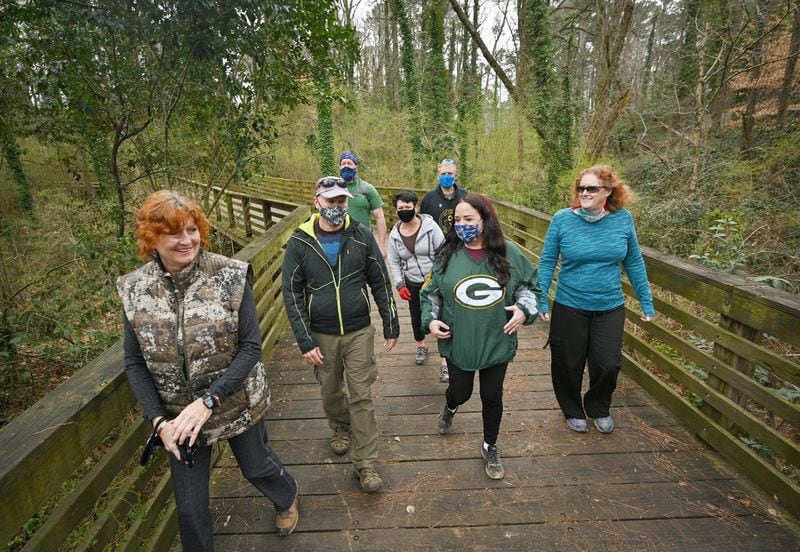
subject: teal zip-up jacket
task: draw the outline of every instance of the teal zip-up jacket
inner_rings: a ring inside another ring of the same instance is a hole
[[[329,264],[314,231],[314,226],[320,215],[316,214],[294,231],[287,244],[282,270],[282,291],[288,317],[299,347],[303,354],[318,347],[311,332],[333,335],[343,335],[362,329],[370,324],[370,303],[367,292],[368,285],[382,317],[384,339],[399,337],[399,324],[397,311],[392,292],[392,285],[378,244],[368,228],[347,216],[336,269]]]
[[[515,244],[506,240],[508,262],[511,266],[510,280],[506,286],[501,288],[486,258],[480,263],[473,260],[462,248],[452,256],[445,272],[441,273],[441,261],[436,262],[420,293],[423,329],[427,334],[432,320],[441,320],[450,327],[451,338],[438,341],[439,352],[461,369],[473,371],[510,361],[514,358],[518,341],[516,333],[510,335],[503,333],[503,328],[512,315],[504,308],[516,304],[527,315],[525,325],[533,324],[537,316],[537,300],[540,293],[537,269]]]

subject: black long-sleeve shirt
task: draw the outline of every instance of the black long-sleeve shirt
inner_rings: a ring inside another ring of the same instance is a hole
[[[233,394],[240,389],[245,379],[255,365],[261,358],[261,338],[256,306],[251,284],[246,282],[239,314],[238,345],[240,350],[220,377],[211,384],[208,391],[224,402],[225,398]],[[150,421],[159,416],[166,416],[155,382],[147,366],[134,330],[128,318],[123,313],[124,325],[124,357],[127,376],[135,396],[142,405],[145,418]]]

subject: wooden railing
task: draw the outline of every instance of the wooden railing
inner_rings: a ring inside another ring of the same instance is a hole
[[[797,399],[789,400],[780,388],[790,391],[800,385],[797,351],[800,347],[800,297],[750,283],[746,279],[706,269],[644,247],[644,253],[659,316],[655,322],[642,323],[629,285],[624,286],[630,300],[623,366],[625,373],[644,387],[724,457],[764,489],[795,517],[800,517],[800,451],[796,437],[800,427]],[[126,550],[142,547],[152,550],[168,549],[178,529],[164,457],[144,469],[132,464],[149,429],[138,414],[124,373],[121,344],[117,344],[0,431],[0,542],[7,542],[25,525],[31,526],[38,512],[48,511],[24,549],[47,549],[70,538],[81,549],[103,549],[112,541]],[[287,322],[279,289],[283,247],[294,229],[310,215],[313,183],[268,178],[262,182],[226,191],[182,179],[179,184],[209,210],[215,226],[246,245],[235,257],[252,263],[256,275],[255,290],[266,358]],[[537,260],[549,222],[547,215],[502,201],[493,201],[506,234],[532,258]],[[381,187],[387,215],[392,218],[391,198],[401,188]],[[85,474],[76,474],[92,452],[100,458]],[[82,532],[72,532],[94,509],[96,517]],[[111,446],[104,443],[116,430],[119,435]],[[58,502],[46,507],[58,493]]]
[[[797,361],[800,344],[800,298],[726,273],[707,269],[649,248],[642,248],[650,280],[653,285],[658,318],[653,322],[643,322],[630,285],[623,283],[628,299],[623,371],[656,398],[740,471],[747,475],[796,517],[800,517],[800,449],[797,438],[800,427],[800,410],[796,392],[800,382],[800,365]],[[506,236],[518,244],[533,260],[538,258],[551,217],[498,199],[493,201]],[[292,203],[311,205],[314,183],[270,178],[231,193],[233,203],[237,194],[247,193],[256,198],[277,198]],[[392,197],[403,188],[379,187],[387,220],[393,220]],[[421,199],[426,190],[415,190]]]
[[[33,406],[0,430],[0,543],[10,542],[25,527],[30,536],[22,549],[35,551],[56,549],[68,540],[78,549],[106,549],[112,542],[120,550],[165,550],[170,548],[177,531],[177,520],[165,454],[161,454],[144,469],[137,464],[140,449],[150,429],[139,413],[125,374],[121,341],[115,345]],[[280,296],[280,273],[284,246],[293,230],[310,215],[309,207],[260,200],[251,202],[250,217],[256,212],[268,213],[260,227],[251,217],[250,228],[255,237],[234,257],[252,264],[255,275],[254,289],[263,339],[263,356],[268,357],[286,322],[283,300]],[[232,225],[247,234],[237,218]],[[247,204],[249,197],[238,196]]]

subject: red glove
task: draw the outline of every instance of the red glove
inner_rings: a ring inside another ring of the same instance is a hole
[[[402,299],[406,301],[410,300],[412,295],[410,291],[406,286],[402,286],[404,287],[399,288],[399,294],[401,298]]]

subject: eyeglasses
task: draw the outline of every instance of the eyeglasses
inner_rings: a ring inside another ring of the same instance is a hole
[[[608,189],[604,186],[586,186],[578,185],[580,186],[576,186],[576,190],[581,193],[586,192],[591,193],[595,193],[599,191],[601,189]]]
[[[347,186],[346,182],[341,177],[327,176],[319,179],[316,183],[316,189],[324,188],[327,189],[337,186],[341,188],[346,188]]]

